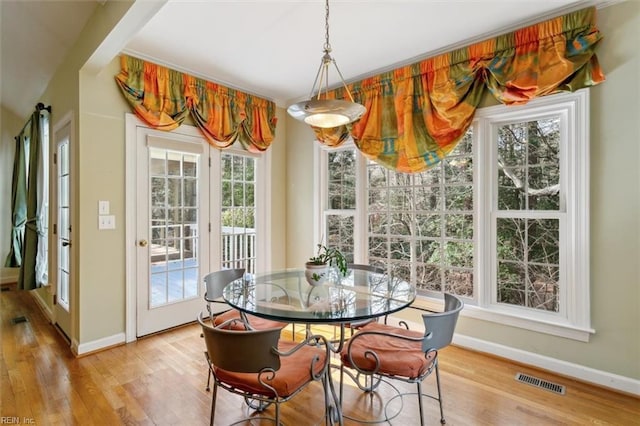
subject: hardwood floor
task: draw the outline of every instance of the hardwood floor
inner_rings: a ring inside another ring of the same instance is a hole
[[[211,395],[205,391],[206,365],[203,353],[204,345],[197,325],[190,325],[80,358],[73,358],[66,342],[45,318],[29,294],[13,290],[0,292],[2,354],[0,361],[1,370],[0,423],[48,425],[207,425],[209,420]],[[640,399],[603,389],[489,356],[449,346],[440,352],[440,367],[443,386],[445,416],[449,425],[640,425]],[[283,423],[294,426],[321,424],[322,392],[318,383],[282,406]],[[379,396],[368,397],[352,387],[345,387],[345,414],[362,416],[379,409]],[[247,414],[242,399],[222,391],[218,395],[217,424],[229,424]],[[560,395],[514,381],[517,371],[566,386],[566,395]],[[407,399],[400,415],[391,423],[405,426],[419,424],[416,397]],[[425,400],[427,424],[439,424],[437,402]],[[435,386],[435,375],[425,380],[425,389],[430,390]],[[28,321],[12,324],[12,319],[24,315]],[[357,425],[355,421],[345,420],[345,425]]]

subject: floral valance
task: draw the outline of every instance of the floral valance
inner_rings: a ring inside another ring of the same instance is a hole
[[[125,97],[132,107],[135,114],[151,127],[163,130],[173,130],[181,124],[189,113],[210,144],[218,148],[227,148],[237,140],[249,151],[257,152],[266,150],[274,140],[276,123],[276,108],[273,102],[235,90],[133,57],[121,55],[121,71],[115,78]]]
[[[432,167],[454,149],[471,124],[476,109],[486,91],[490,91],[498,101],[508,105],[523,104],[534,98],[562,91],[571,91],[601,83],[605,78],[595,55],[595,48],[601,36],[595,25],[595,8],[589,8],[559,17],[378,75],[348,85],[353,97],[367,108],[365,115],[350,127],[344,126],[332,129],[314,129],[320,142],[330,146],[340,145],[350,134],[364,155],[388,168],[402,172],[420,172]],[[341,99],[346,98],[344,88],[330,92],[330,97]]]

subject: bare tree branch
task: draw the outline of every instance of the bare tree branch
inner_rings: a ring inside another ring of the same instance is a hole
[[[503,172],[513,183],[516,189],[527,194],[531,196],[550,195],[554,195],[559,193],[560,185],[556,184],[540,189],[524,188],[524,184],[520,178],[519,178],[506,167],[505,168],[504,162],[499,155],[498,162],[498,166]]]

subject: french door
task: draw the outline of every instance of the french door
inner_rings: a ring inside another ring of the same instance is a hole
[[[75,296],[72,290],[71,267],[71,249],[72,245],[71,208],[71,145],[70,141],[72,124],[70,115],[54,127],[54,139],[56,150],[55,158],[56,181],[55,188],[56,192],[55,245],[56,249],[54,253],[56,261],[56,302],[54,306],[54,312],[55,322],[59,329],[70,339],[74,336],[72,325],[73,300]]]
[[[255,154],[236,147],[220,150],[211,148],[199,131],[193,126],[183,125],[170,133],[151,129],[133,115],[126,115],[127,153],[126,223],[127,299],[126,339],[131,342],[138,337],[193,321],[204,307],[204,274],[225,268],[243,267],[250,273],[264,271],[271,259],[268,243],[271,235],[267,222],[270,193],[270,153]]]
[[[137,127],[137,153],[136,240],[137,326],[136,335],[141,336],[193,321],[203,306],[202,275],[209,270],[209,184],[208,147],[202,138],[174,132],[168,133]]]

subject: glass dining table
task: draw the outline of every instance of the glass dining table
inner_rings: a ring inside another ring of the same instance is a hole
[[[330,343],[332,352],[340,353],[345,341],[345,324],[352,324],[385,316],[406,308],[416,299],[416,288],[406,281],[387,274],[368,270],[350,269],[344,277],[336,270],[330,269],[324,282],[318,285],[312,285],[307,282],[304,270],[288,270],[245,276],[227,285],[223,291],[223,297],[226,303],[243,313],[278,321],[307,324],[332,324],[340,327],[340,339]],[[343,424],[340,405],[333,386],[330,372],[328,370],[327,377],[333,402],[328,408],[331,423]]]
[[[230,283],[223,289],[223,297],[226,303],[242,312],[269,319],[286,322],[317,324],[340,324],[351,323],[385,316],[406,308],[416,299],[416,288],[408,282],[384,273],[355,269],[351,269],[344,277],[335,270],[330,270],[325,281],[318,285],[310,285],[306,280],[304,270],[289,270],[253,275],[248,275]]]

